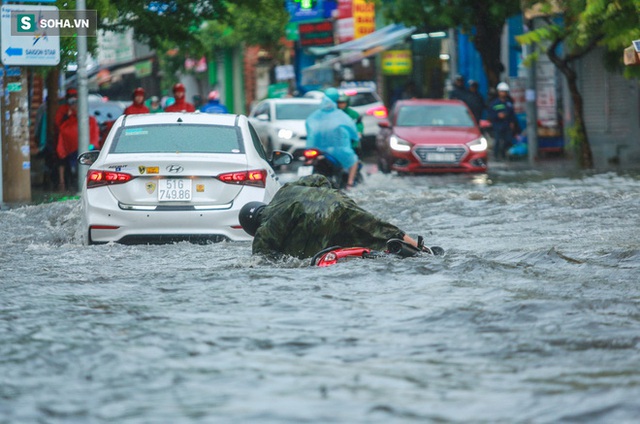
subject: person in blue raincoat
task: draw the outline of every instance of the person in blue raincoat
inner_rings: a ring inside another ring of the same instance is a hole
[[[224,105],[220,103],[219,94],[218,90],[214,90],[209,93],[208,98],[208,102],[200,108],[200,111],[205,113],[222,114],[228,114],[228,109]]]
[[[307,141],[306,148],[315,148],[333,156],[345,170],[349,170],[347,187],[353,187],[358,168],[358,157],[353,149],[351,140],[359,138],[355,122],[345,113],[336,106],[340,94],[336,88],[330,88],[325,91],[325,95],[321,101],[321,107],[310,115],[306,121]]]

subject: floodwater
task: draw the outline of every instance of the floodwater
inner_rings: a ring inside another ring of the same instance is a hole
[[[81,246],[78,230],[80,207],[78,199],[0,210],[0,423],[571,423],[637,423],[640,415],[640,177],[627,174],[559,175],[536,171],[502,169],[480,176],[420,176],[372,175],[351,196],[366,209],[447,250],[446,256],[399,259],[355,260],[327,268],[312,268],[300,260],[271,263],[250,254],[250,243],[178,244],[159,246]]]

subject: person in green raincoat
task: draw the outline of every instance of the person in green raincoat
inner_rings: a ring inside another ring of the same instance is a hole
[[[252,253],[274,258],[286,255],[302,259],[311,257],[325,248],[335,246],[353,246],[364,247],[376,250],[384,250],[389,239],[400,239],[423,251],[423,246],[397,227],[376,217],[360,207],[344,193],[332,187],[328,179],[322,175],[314,174],[286,184],[279,190],[268,205],[258,202],[250,202],[241,209],[239,216],[240,224],[247,233],[253,236]]]
[[[337,100],[337,107],[348,115],[355,123],[358,135],[358,139],[352,139],[352,146],[355,152],[360,156],[361,150],[361,140],[364,130],[364,125],[362,121],[362,116],[354,109],[349,106],[349,97],[345,94],[340,94]]]

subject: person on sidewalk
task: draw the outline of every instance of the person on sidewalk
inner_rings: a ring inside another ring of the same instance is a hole
[[[59,162],[58,167],[59,191],[66,191],[68,187],[67,183],[72,184],[77,177],[77,161],[79,144],[77,106],[77,99],[71,97],[68,101],[69,107],[66,116],[63,117],[60,124],[56,151]],[[89,150],[100,149],[100,130],[97,121],[93,116],[89,116]]]
[[[469,93],[465,86],[464,77],[461,75],[456,75],[453,82],[453,88],[449,94],[449,99],[453,99],[460,100],[468,104],[468,97]]]
[[[508,84],[504,82],[500,82],[497,86],[498,97],[489,105],[489,119],[492,124],[494,132],[494,156],[496,160],[506,160],[507,150],[511,147],[514,131],[516,128],[517,119],[515,113],[514,106],[509,96],[509,88]]]
[[[475,118],[477,123],[479,124],[483,113],[486,108],[486,103],[483,97],[479,91],[479,83],[474,80],[469,80],[468,99],[467,104]]]

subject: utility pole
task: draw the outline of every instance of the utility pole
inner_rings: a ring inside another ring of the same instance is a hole
[[[89,125],[88,102],[87,61],[87,34],[82,35],[78,34],[76,39],[78,52],[77,60],[78,100],[78,153],[80,154],[89,150]],[[78,190],[81,192],[88,168],[87,166],[78,164]],[[84,19],[86,16],[86,0],[77,0],[76,4],[77,8],[78,19]]]
[[[527,129],[528,153],[528,158],[530,166],[535,166],[538,156],[537,106],[536,85],[536,62],[532,60],[526,67],[526,89],[525,93],[526,105]],[[534,44],[529,45],[523,45],[523,61],[531,56],[535,48]],[[533,19],[529,20],[523,15],[524,31],[528,32],[533,24]]]
[[[30,150],[28,120],[29,116],[28,107],[28,86],[25,68],[14,67],[5,69],[3,92],[8,93],[8,103],[3,101],[3,107],[1,119],[2,137],[2,176],[1,180],[3,188],[0,192],[3,202],[31,202]]]
[[[2,134],[2,172],[0,178],[0,202],[31,202],[31,171],[29,125],[27,66],[58,66],[60,58],[59,35],[49,35],[44,38],[36,23],[35,18],[36,14],[51,14],[57,18],[58,8],[54,6],[36,6],[20,4],[3,4],[1,8],[0,43],[0,54],[4,68],[0,78],[0,85],[2,89],[2,110],[0,116],[0,126]],[[32,2],[44,2],[44,0],[23,0],[23,3]],[[18,26],[18,16],[22,17]],[[36,46],[34,40],[39,41]]]

